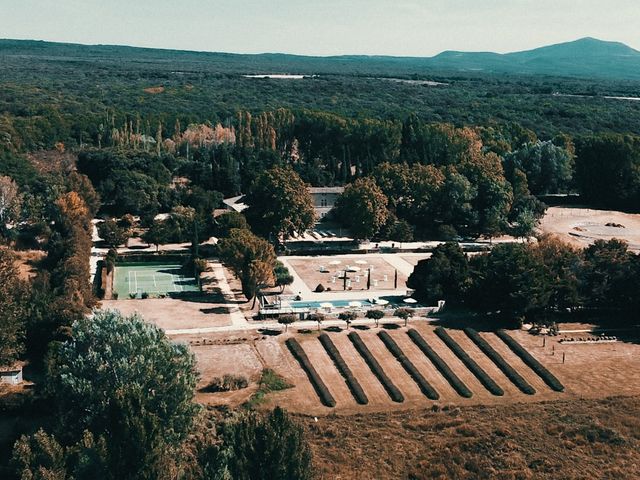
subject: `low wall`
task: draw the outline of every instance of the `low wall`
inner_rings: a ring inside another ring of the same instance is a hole
[[[158,253],[127,253],[119,254],[116,262],[116,266],[120,263],[134,263],[138,262],[142,263],[151,262],[157,262],[184,263],[189,257],[189,253],[182,254],[172,253],[166,253],[160,252]]]

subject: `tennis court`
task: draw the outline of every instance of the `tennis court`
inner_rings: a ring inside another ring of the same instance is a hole
[[[134,295],[140,297],[144,293],[155,296],[174,293],[200,291],[196,281],[193,277],[184,276],[180,264],[134,263],[119,264],[115,267],[114,290],[120,299],[124,299]]]

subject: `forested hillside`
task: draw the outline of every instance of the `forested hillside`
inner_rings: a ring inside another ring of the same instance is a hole
[[[640,182],[632,173],[638,164],[638,140],[620,135],[640,132],[640,102],[603,97],[637,95],[640,84],[629,81],[599,81],[536,76],[460,75],[406,69],[411,62],[388,62],[382,78],[377,60],[354,57],[323,59],[279,55],[247,56],[100,46],[94,47],[36,42],[1,41],[0,53],[3,65],[0,75],[0,173],[17,182],[24,200],[20,218],[38,221],[45,217],[44,206],[52,204],[59,192],[46,186],[47,158],[36,167],[24,155],[46,149],[79,156],[78,169],[89,177],[101,197],[104,211],[120,215],[128,213],[148,217],[183,206],[194,208],[204,217],[225,197],[249,192],[258,176],[278,165],[291,167],[306,183],[317,186],[344,185],[363,178],[349,189],[341,210],[357,209],[363,196],[375,192],[381,200],[377,224],[362,224],[358,237],[392,236],[400,240],[429,236],[452,238],[458,234],[491,235],[507,231],[518,236],[529,233],[545,208],[533,195],[579,191],[594,205],[636,210]],[[258,72],[314,73],[302,79],[248,79],[242,74]]]
[[[231,123],[238,110],[246,110],[254,114],[279,108],[321,110],[347,117],[402,120],[412,111],[426,122],[447,122],[458,126],[469,125],[496,126],[515,122],[547,139],[561,132],[573,135],[606,132],[631,133],[640,131],[640,110],[638,102],[603,98],[607,96],[638,96],[640,83],[631,81],[597,80],[536,76],[495,75],[472,73],[448,73],[442,69],[409,68],[412,62],[390,61],[380,64],[375,58],[345,57],[326,59],[277,55],[250,56],[169,51],[120,47],[94,47],[38,42],[0,41],[0,136],[3,145],[21,150],[52,147],[58,141],[70,146],[84,144],[99,146],[101,131],[139,117],[143,131],[148,122],[154,135],[158,122],[162,122],[164,136],[171,136],[176,119],[184,126],[194,122]],[[282,73],[318,75],[300,80],[256,79],[241,76],[255,73]],[[425,80],[440,82],[444,85],[433,85]]]

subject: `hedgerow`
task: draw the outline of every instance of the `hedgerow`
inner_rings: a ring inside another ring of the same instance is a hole
[[[325,406],[331,407],[335,407],[336,403],[335,400],[326,386],[311,363],[308,357],[300,345],[295,338],[290,338],[285,342],[293,355],[298,361],[307,374],[313,386],[322,402]]]
[[[507,377],[515,385],[525,394],[532,395],[536,393],[535,389],[512,367],[508,364],[500,354],[483,338],[473,329],[469,328],[465,328],[464,331],[467,335],[478,347],[485,355],[491,359],[494,363]]]
[[[514,339],[504,330],[499,330],[496,335],[502,339],[507,346],[530,368],[539,376],[540,376],[547,385],[555,391],[560,392],[564,392],[564,387],[560,381],[545,367],[536,359]]]
[[[368,404],[368,399],[366,395],[358,381],[355,377],[330,338],[327,334],[322,334],[318,337],[321,343],[334,363],[336,367],[345,380],[352,394],[358,403],[362,405]]]
[[[393,401],[400,403],[404,401],[404,396],[388,377],[378,362],[365,344],[356,332],[351,332],[348,336],[351,341],[358,352],[363,358],[371,370],[381,383]]]
[[[407,334],[417,346],[434,365],[447,381],[456,391],[460,396],[467,398],[471,398],[473,394],[468,388],[451,369],[441,357],[437,354],[420,334],[416,329],[410,329]]]
[[[495,382],[464,350],[447,332],[442,326],[435,329],[435,333],[459,359],[490,393],[497,396],[503,396],[505,391],[498,385]]]
[[[439,394],[429,383],[406,356],[398,345],[386,331],[382,331],[378,335],[385,345],[401,364],[403,367],[416,383],[419,387],[423,394],[432,400],[439,400]]]

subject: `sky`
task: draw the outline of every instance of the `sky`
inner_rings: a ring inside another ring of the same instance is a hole
[[[110,44],[206,51],[249,53],[277,52],[313,55],[365,54],[372,55],[431,56],[445,50],[511,52],[587,37],[620,41],[640,50],[640,1],[632,0],[345,0],[86,0],[0,0],[0,38],[32,39],[90,44]]]

